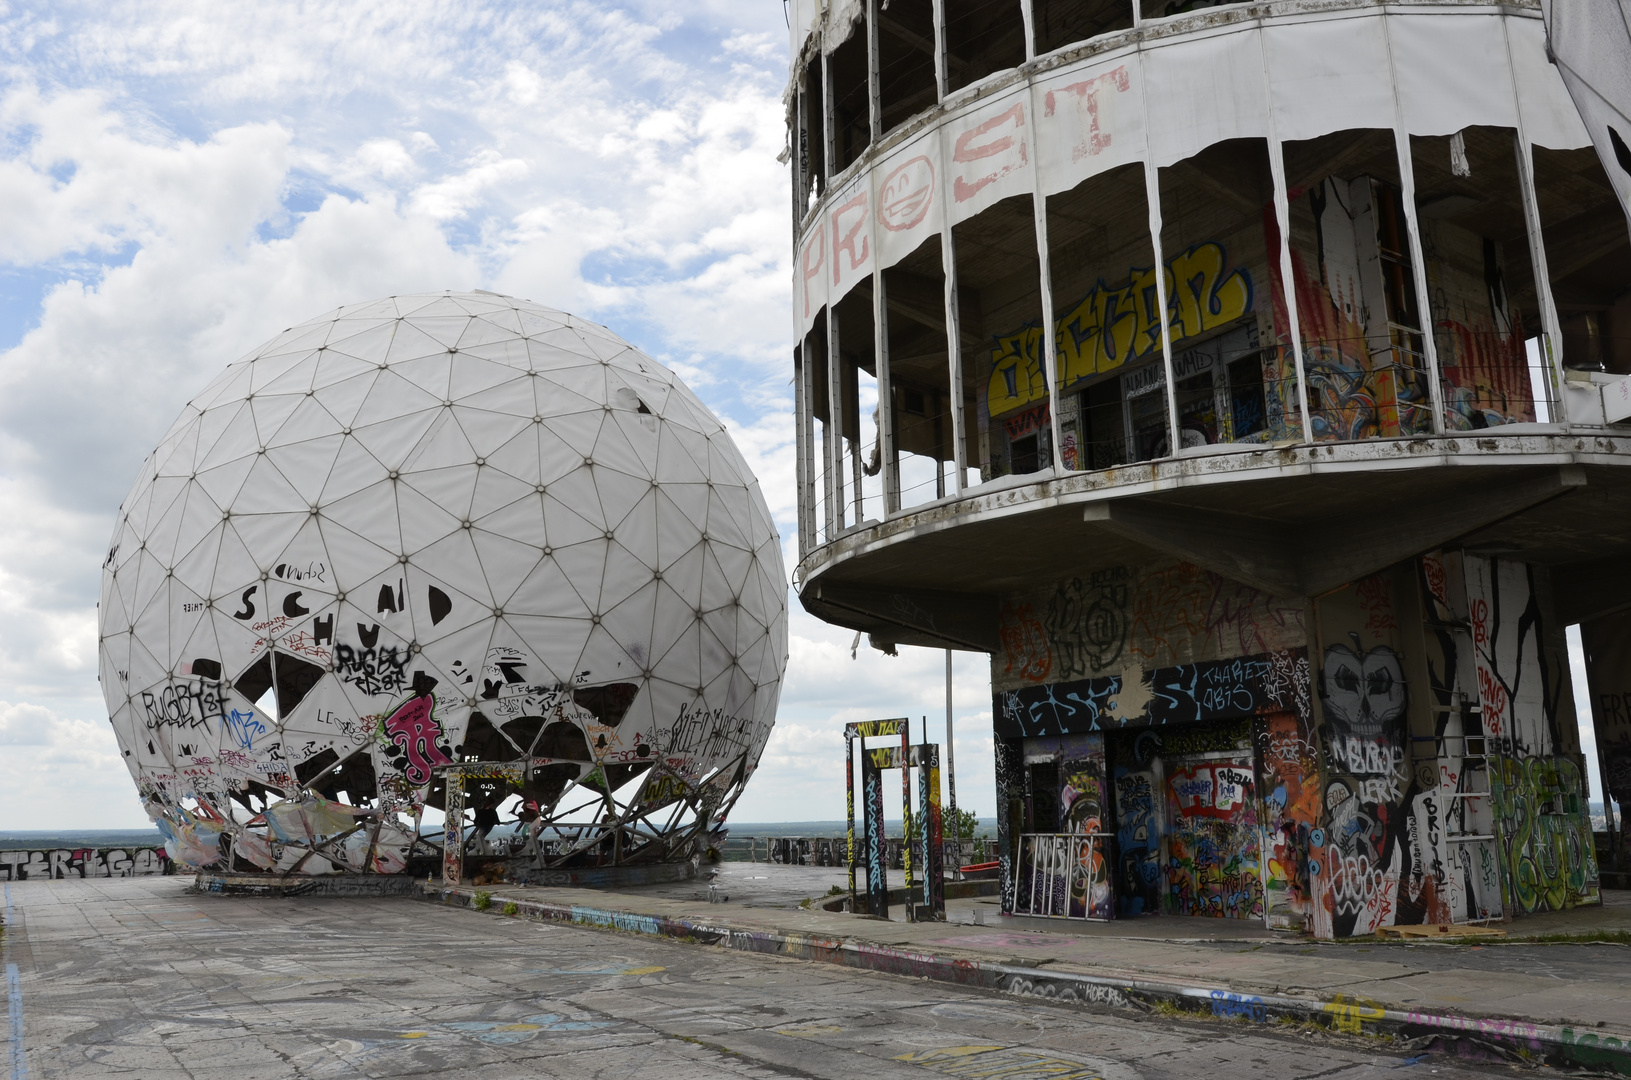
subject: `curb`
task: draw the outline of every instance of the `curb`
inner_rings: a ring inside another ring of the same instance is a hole
[[[1494,1017],[1390,1009],[1367,999],[1339,994],[1329,999],[1235,993],[1225,987],[1195,986],[1148,979],[1124,979],[944,957],[896,949],[851,938],[834,938],[787,930],[749,931],[696,920],[523,899],[505,894],[502,904],[515,906],[514,916],[669,938],[741,951],[826,963],[857,969],[928,979],[1010,995],[1144,1012],[1163,1006],[1220,1018],[1260,1023],[1278,1020],[1316,1025],[1339,1033],[1395,1036],[1412,1044],[1412,1048],[1454,1055],[1603,1069],[1631,1077],[1631,1036]],[[499,908],[478,902],[477,890],[425,885],[420,894],[423,900],[500,914]]]

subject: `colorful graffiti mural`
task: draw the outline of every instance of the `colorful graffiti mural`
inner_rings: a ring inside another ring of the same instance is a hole
[[[1320,799],[1318,751],[1307,715],[1289,711],[1269,714],[1255,723],[1256,763],[1266,845],[1263,874],[1264,907],[1273,925],[1303,926],[1311,913],[1311,900],[1307,853],[1309,837],[1319,818]]]
[[[1585,791],[1577,765],[1567,757],[1501,758],[1492,769],[1491,786],[1496,812],[1496,833],[1501,849],[1502,898],[1513,913],[1561,910],[1600,900],[1597,864],[1589,822],[1584,813]]]
[[[1263,907],[1256,787],[1250,754],[1215,761],[1174,761],[1170,767],[1165,790],[1168,816],[1167,845],[1167,910],[1170,914],[1241,918],[1262,917]]]

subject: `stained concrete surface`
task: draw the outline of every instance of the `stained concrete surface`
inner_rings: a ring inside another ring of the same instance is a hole
[[[267,1080],[288,1077],[835,1077],[924,1078],[932,1076],[1163,1078],[1438,1076],[1448,1080],[1511,1073],[1512,1066],[1405,1057],[1368,1040],[1250,1028],[1226,1022],[1145,1017],[1010,999],[928,982],[388,899],[234,898],[187,894],[185,878],[33,882],[9,887],[15,914],[6,949],[20,970],[28,1076]]]
[[[713,880],[731,899],[723,904],[707,903],[707,877],[682,888],[654,887],[624,891],[492,886],[495,902],[508,893],[562,905],[590,904],[603,909],[694,920],[747,931],[771,930],[860,940],[944,956],[1121,978],[1148,978],[1250,994],[1277,994],[1323,998],[1340,992],[1403,1011],[1417,1010],[1607,1029],[1621,1036],[1631,1024],[1631,948],[1623,944],[1416,944],[1388,941],[1324,943],[1230,919],[1150,917],[1102,923],[1002,916],[994,899],[948,902],[948,923],[905,923],[898,907],[887,925],[867,918],[797,908],[793,894],[821,895],[823,884],[846,881],[843,869],[726,863]],[[1503,925],[1513,935],[1631,930],[1631,892],[1609,890],[1603,904],[1516,919]]]

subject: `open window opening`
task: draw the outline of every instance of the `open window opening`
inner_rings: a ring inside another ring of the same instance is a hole
[[[944,277],[940,238],[936,235],[884,273],[889,350],[890,392],[895,448],[895,473],[899,478],[898,506],[907,508],[932,501],[956,489],[952,471],[954,455]]]
[[[935,32],[932,0],[891,0],[887,5],[880,3],[877,10],[881,127],[885,133],[937,103],[938,95],[935,68]]]
[[[1274,426],[1268,422],[1270,397],[1278,403],[1295,394],[1294,362],[1288,379],[1284,356],[1273,348],[1272,291],[1268,290],[1273,191],[1266,139],[1235,139],[1216,143],[1194,156],[1159,170],[1168,334],[1171,342],[1179,451],[1230,442],[1262,442],[1286,433],[1283,412]],[[1161,396],[1165,397],[1164,372],[1160,374]],[[1278,241],[1271,250],[1278,259]]]
[[[864,13],[853,25],[847,38],[828,55],[828,76],[832,85],[834,148],[833,170],[840,172],[858,159],[870,144],[870,111],[868,29]]]
[[[1158,322],[1154,339],[1150,335],[1154,261],[1142,165],[1131,164],[1102,173],[1047,199],[1049,258],[1054,309],[1052,326],[1057,350],[1062,464],[1070,470],[1100,470],[1140,458],[1140,438],[1152,453],[1165,445],[1166,423],[1162,395],[1152,395],[1152,373],[1161,362]]]
[[[1290,215],[1290,240],[1296,301],[1303,347],[1309,414],[1315,440],[1340,441],[1412,435],[1433,429],[1421,315],[1417,310],[1415,277],[1409,250],[1393,133],[1381,130],[1352,130],[1284,144]],[[1273,265],[1278,289],[1278,263]]]
[[[1032,0],[1035,53],[1039,56],[1106,34],[1131,29],[1134,24],[1133,12],[1135,0]]]
[[[1050,397],[1046,374],[1040,271],[1031,195],[1021,195],[1002,200],[954,228],[959,286],[978,296],[977,311],[987,332],[982,347],[964,365],[977,380],[981,479],[1041,471],[1055,464]],[[964,311],[964,321],[969,329],[977,326]]]
[[[843,525],[855,525],[869,517],[880,521],[884,516],[881,430],[876,413],[876,349],[870,280],[838,301],[834,308],[838,333],[839,405],[841,416],[842,471],[847,497],[839,510]]]
[[[801,212],[806,212],[827,189],[825,113],[823,84],[820,57],[816,56],[805,66],[803,87],[799,98],[800,118],[803,126],[797,146],[804,188]]]
[[[1553,150],[1538,146],[1532,148],[1536,193],[1550,285],[1560,324],[1563,366],[1582,372],[1631,373],[1631,246],[1625,218],[1595,149]]]
[[[972,85],[997,72],[1021,66],[1026,60],[1025,29],[1022,9],[1018,0],[944,0],[946,55],[948,92]]]
[[[1520,180],[1517,132],[1510,128],[1472,127],[1450,136],[1412,136],[1410,142],[1425,274],[1444,405],[1445,430],[1477,430],[1511,423],[1534,422],[1546,409],[1544,398],[1537,403],[1525,342],[1542,326]]]
[[[1142,18],[1148,20],[1180,15],[1241,2],[1241,0],[1134,0],[1141,4]]]

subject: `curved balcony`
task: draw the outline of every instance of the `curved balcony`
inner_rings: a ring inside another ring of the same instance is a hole
[[[1152,555],[1176,556],[1281,596],[1308,596],[1447,541],[1488,545],[1555,570],[1561,610],[1590,614],[1621,592],[1619,573],[1626,437],[1614,426],[1631,368],[1631,241],[1612,188],[1546,52],[1537,4],[1280,0],[1150,18],[1155,4],[1092,24],[1117,4],[1015,3],[1021,29],[957,27],[959,18],[1005,6],[893,2],[886,13],[858,4],[836,48],[805,47],[790,95],[798,224],[794,296],[802,600],[813,613],[895,642],[992,649],[997,597],[1028,582]]]

